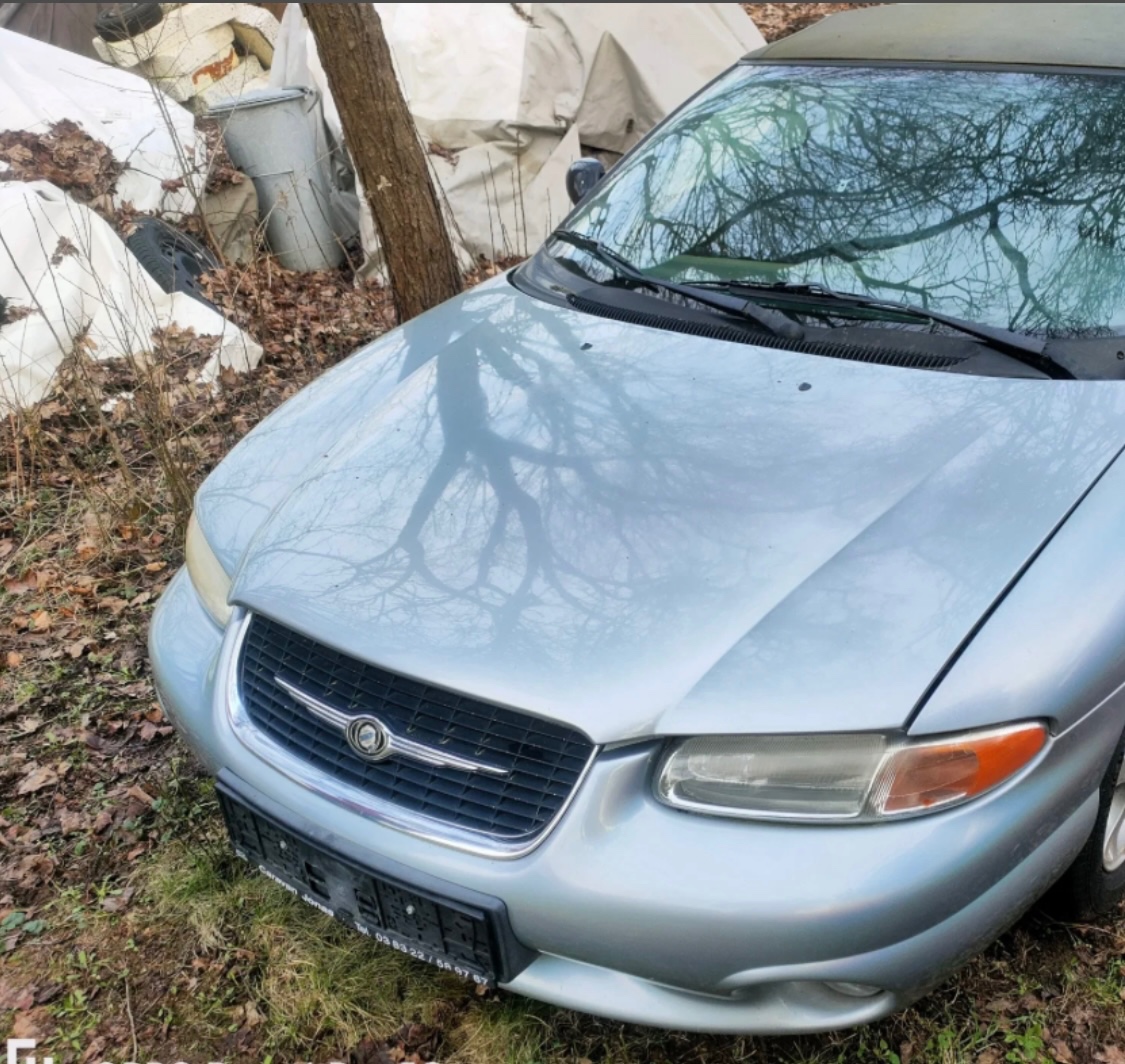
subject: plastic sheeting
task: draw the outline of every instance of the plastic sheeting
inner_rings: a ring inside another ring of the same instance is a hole
[[[223,365],[244,371],[257,364],[263,350],[212,308],[184,294],[166,294],[140,265],[106,221],[47,182],[19,183],[0,183],[0,292],[15,306],[34,311],[0,329],[0,409],[31,406],[49,393],[55,372],[81,335],[91,357],[98,359],[132,357],[142,360],[153,347],[152,331],[174,325],[217,338],[217,349],[201,375],[205,383],[216,379]]]
[[[570,209],[563,184],[566,169],[584,147],[615,154],[624,153],[669,112],[747,52],[763,46],[763,38],[739,4],[479,4],[377,3],[402,86],[452,214],[450,229],[466,256],[493,258],[532,251]],[[326,124],[332,139],[342,140],[340,120],[300,7],[291,3],[283,20],[270,80],[273,86],[312,85],[324,95]],[[377,251],[377,240],[365,204],[361,236],[369,256]]]
[[[0,30],[0,131],[21,130],[44,133],[53,122],[66,118],[77,122],[88,134],[108,145],[116,159],[129,165],[118,181],[114,200],[117,205],[129,202],[139,211],[178,214],[195,210],[195,196],[202,188],[204,160],[195,135],[193,115],[167,98],[139,76],[9,31]]]

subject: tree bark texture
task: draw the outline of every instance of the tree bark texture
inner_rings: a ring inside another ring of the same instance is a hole
[[[464,285],[443,219],[440,201],[413,120],[400,87],[379,16],[370,2],[352,3],[305,3],[301,6],[313,34],[342,123],[345,140],[365,192],[383,248],[396,312],[401,323],[459,293]]]

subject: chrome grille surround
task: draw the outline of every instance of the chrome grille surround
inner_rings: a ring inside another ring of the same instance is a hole
[[[296,783],[321,796],[364,817],[412,836],[477,855],[505,859],[515,859],[533,852],[551,833],[566,813],[589,773],[601,748],[591,744],[589,757],[569,793],[554,816],[532,837],[514,839],[467,829],[442,820],[420,814],[378,797],[359,787],[338,779],[291,751],[260,729],[251,716],[242,696],[239,675],[244,646],[254,614],[237,606],[226,633],[218,667],[217,697],[222,701],[221,707],[235,735],[246,748]]]

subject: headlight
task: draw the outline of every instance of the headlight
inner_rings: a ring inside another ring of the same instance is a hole
[[[873,734],[705,737],[682,740],[666,752],[656,777],[657,796],[671,806],[703,813],[744,818],[825,821],[867,821],[921,814],[954,806],[985,794],[1026,767],[1045,746],[1049,734],[1043,722],[1033,722],[930,740],[915,741]]]
[[[192,515],[187,531],[185,549],[186,564],[193,586],[211,617],[222,627],[226,626],[232,614],[232,609],[227,602],[232,582],[219,562],[207,541],[194,515]]]

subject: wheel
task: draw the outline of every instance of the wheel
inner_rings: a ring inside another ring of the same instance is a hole
[[[1092,835],[1078,857],[1046,898],[1048,910],[1067,920],[1085,921],[1110,911],[1125,897],[1125,734],[1122,735],[1101,786],[1099,812]]]
[[[165,292],[183,292],[208,305],[213,306],[203,293],[199,280],[203,274],[219,268],[219,263],[209,251],[191,237],[159,219],[145,218],[138,222],[135,230],[126,240],[127,247]]]
[[[162,5],[158,3],[135,3],[119,5],[119,11],[104,12],[95,18],[95,31],[101,39],[107,42],[120,42],[131,38],[158,25],[163,19]]]

